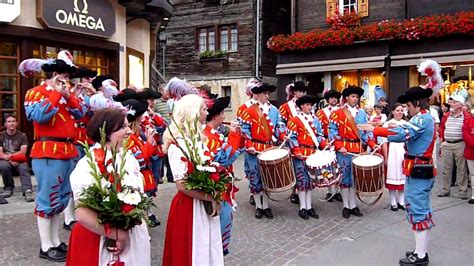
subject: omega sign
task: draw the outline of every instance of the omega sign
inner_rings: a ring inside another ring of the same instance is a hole
[[[44,27],[54,29],[62,30],[108,38],[115,32],[115,12],[108,0],[37,0],[37,19]]]

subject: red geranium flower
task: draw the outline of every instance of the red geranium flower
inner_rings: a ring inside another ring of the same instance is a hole
[[[216,182],[218,182],[220,179],[220,174],[217,172],[212,173],[210,175],[210,179]]]

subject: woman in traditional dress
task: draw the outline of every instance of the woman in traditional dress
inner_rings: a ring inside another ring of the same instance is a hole
[[[173,176],[178,191],[171,203],[167,224],[165,239],[163,258],[163,265],[224,265],[223,250],[219,216],[220,204],[212,198],[212,196],[199,190],[187,190],[185,186],[186,182],[187,168],[187,164],[182,160],[186,157],[178,146],[185,147],[184,141],[181,137],[179,130],[184,131],[185,136],[190,134],[186,120],[191,121],[198,118],[199,122],[198,129],[202,130],[202,124],[204,124],[208,113],[203,99],[199,95],[190,94],[183,97],[175,103],[173,114],[173,118],[176,123],[172,123],[165,133],[164,139]],[[212,216],[207,214],[202,201],[208,201],[212,202],[213,210]],[[172,135],[177,139],[177,144],[173,139]]]
[[[405,142],[397,143],[393,142],[389,143],[385,142],[382,147],[387,166],[387,170],[386,187],[389,192],[391,211],[397,211],[400,209],[405,210],[404,193],[405,176],[403,172],[403,163],[405,152]],[[384,123],[383,127],[393,127],[403,125],[409,122],[404,119],[404,109],[401,103],[397,103],[392,110],[391,115],[392,119]]]
[[[151,260],[149,235],[145,221],[138,225],[127,231],[112,227],[108,228],[98,222],[98,214],[93,210],[82,207],[75,210],[75,215],[78,223],[74,226],[70,237],[68,255],[66,265],[70,266],[75,265],[107,265],[113,259],[114,254],[107,250],[104,244],[105,236],[112,239],[116,240],[117,251],[115,255],[120,255],[120,260],[127,265],[150,265]],[[89,122],[87,129],[87,134],[90,139],[97,143],[101,141],[100,130],[105,121],[106,145],[109,150],[106,157],[106,161],[113,156],[110,149],[117,147],[122,147],[123,142],[127,140],[131,133],[125,113],[118,109],[112,109],[106,108],[96,112]],[[80,200],[82,191],[94,184],[95,180],[91,174],[92,170],[87,157],[83,157],[78,163],[76,167],[70,176],[71,188],[73,192],[75,201]],[[133,186],[139,188],[143,193],[143,179],[140,171],[140,167],[137,161],[132,154],[127,153],[125,160],[126,175],[129,175],[131,181]],[[91,152],[94,157],[94,150],[101,147],[97,144],[91,148]],[[121,161],[120,156],[121,152],[117,152],[117,161]],[[107,234],[106,235],[106,231],[111,231]]]

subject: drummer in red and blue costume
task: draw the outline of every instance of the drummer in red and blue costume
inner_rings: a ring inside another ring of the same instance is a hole
[[[236,124],[241,127],[242,121],[242,116],[245,110],[257,102],[254,97],[255,96],[252,92],[252,88],[261,85],[261,81],[256,78],[253,78],[247,83],[246,88],[246,95],[250,97],[250,99],[248,100],[238,108],[236,116]],[[255,201],[252,192],[250,192],[250,201],[249,199],[250,204],[255,206]],[[247,157],[245,157],[244,160],[244,168],[246,168],[249,166],[246,166],[248,162],[247,161]]]
[[[336,90],[328,90],[324,95],[324,99],[327,101],[328,105],[321,109],[317,110],[316,115],[319,120],[320,121],[324,136],[324,138],[328,139],[329,133],[329,120],[330,116],[335,110],[339,109],[339,100],[341,97],[341,93]],[[336,199],[337,201],[342,202],[342,198],[340,193],[334,194],[336,189],[334,185],[328,187],[328,192],[326,195],[326,200],[332,203],[332,198]]]
[[[24,102],[27,120],[33,121],[35,141],[31,149],[32,167],[38,183],[35,212],[41,241],[40,257],[52,261],[66,261],[67,245],[59,241],[59,229],[61,222],[60,214],[67,205],[72,193],[69,181],[69,176],[74,167],[74,158],[79,154],[73,142],[75,137],[75,120],[80,118],[84,115],[85,109],[80,103],[75,94],[68,85],[70,75],[77,70],[72,61],[72,55],[66,51],[60,51],[57,59],[42,60],[38,59],[27,59],[20,64],[19,69],[22,74],[36,72],[43,70],[46,74],[47,78],[42,84],[27,91]]]
[[[371,125],[360,125],[358,128],[369,131],[373,131],[374,135],[386,137],[389,142],[405,142],[407,153],[403,162],[404,174],[407,176],[405,184],[405,197],[407,218],[411,225],[415,235],[416,246],[414,251],[406,252],[406,257],[400,260],[400,264],[405,265],[427,265],[429,261],[427,249],[430,231],[434,224],[432,217],[432,210],[430,197],[430,193],[433,187],[435,181],[433,177],[436,175],[434,167],[428,178],[422,178],[413,176],[412,172],[414,164],[433,164],[432,156],[434,145],[436,140],[435,123],[429,111],[429,98],[433,92],[430,88],[426,89],[416,86],[409,89],[397,100],[402,103],[406,103],[410,114],[412,117],[408,124],[389,128],[375,127]]]
[[[255,217],[260,220],[263,216],[273,220],[273,215],[272,211],[269,207],[269,199],[267,194],[263,193],[263,185],[261,176],[259,170],[259,163],[256,154],[270,148],[276,146],[278,141],[283,141],[286,137],[285,126],[282,122],[278,109],[269,102],[269,97],[270,93],[276,90],[275,86],[263,83],[260,85],[252,88],[252,92],[255,96],[257,103],[244,110],[242,117],[242,131],[247,139],[245,144],[247,149],[246,155],[245,173],[250,182],[249,187],[251,192],[255,198],[255,204],[256,208]]]
[[[337,161],[341,168],[342,177],[340,185],[344,209],[343,207],[342,215],[346,220],[352,215],[359,217],[363,216],[356,204],[356,194],[354,186],[354,177],[352,171],[352,161],[353,155],[348,153],[357,154],[364,152],[362,144],[364,143],[373,149],[375,142],[372,133],[358,130],[356,125],[368,123],[366,112],[358,107],[359,98],[365,93],[361,87],[350,86],[341,93],[346,100],[346,104],[331,114],[329,128],[329,139],[333,140],[336,152]]]
[[[213,99],[209,99],[206,101],[208,114],[206,118],[206,124],[203,130],[203,134],[207,137],[206,144],[209,151],[209,155],[213,161],[218,163],[232,172],[232,164],[238,156],[243,151],[243,147],[240,148],[238,143],[231,143],[232,140],[239,140],[234,138],[227,138],[217,129],[223,125],[225,116],[224,113],[224,109],[228,107],[230,102],[230,96]],[[231,235],[233,216],[233,207],[235,205],[235,193],[239,190],[233,183],[229,183],[225,198],[221,203],[221,207],[219,215],[220,217],[222,240],[224,256],[228,254],[231,240]]]
[[[289,120],[287,126],[290,140],[289,144],[293,155],[293,166],[295,170],[300,208],[298,215],[303,219],[307,220],[311,217],[318,220],[319,216],[312,207],[311,196],[314,185],[311,180],[305,165],[306,158],[315,152],[319,148],[324,148],[325,144],[325,140],[322,136],[322,130],[321,125],[317,117],[312,114],[312,108],[316,101],[316,100],[313,96],[305,95],[296,100],[295,104],[301,111],[295,116]]]

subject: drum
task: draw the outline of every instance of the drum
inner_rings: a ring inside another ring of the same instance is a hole
[[[260,154],[257,157],[259,161],[259,166],[260,174],[262,179],[264,190],[268,192],[281,192],[286,191],[290,189],[296,184],[296,180],[291,158],[288,149],[271,148],[264,151]]]
[[[377,196],[382,194],[384,189],[384,160],[382,156],[378,154],[363,154],[359,156],[355,156],[352,160],[353,173],[354,177],[356,193],[361,196]]]
[[[306,160],[306,165],[311,179],[313,183],[316,187],[328,187],[335,184],[339,182],[341,177],[341,173],[339,167],[337,163],[336,154],[334,151],[326,150],[321,151],[317,150],[315,153],[310,155]]]

